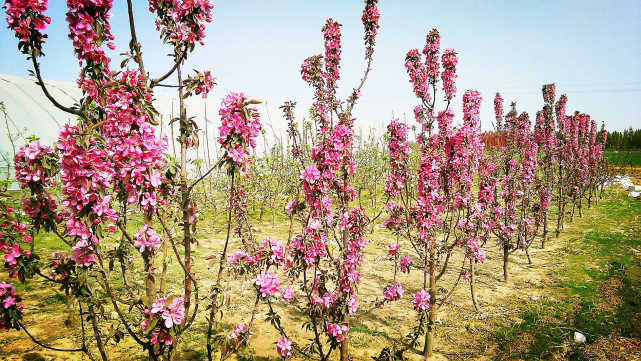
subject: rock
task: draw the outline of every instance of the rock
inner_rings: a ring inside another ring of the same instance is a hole
[[[23,361],[46,361],[45,357],[39,353],[33,352],[32,353],[28,353],[24,354],[23,359]]]
[[[633,192],[641,192],[641,185],[632,185],[628,187],[628,191]]]
[[[575,331],[574,335],[574,339],[575,343],[585,343],[586,341],[586,337],[582,333],[578,332]]]
[[[633,191],[628,193],[628,197],[638,198],[639,197],[641,193],[639,192]]]
[[[613,185],[617,185],[621,187],[622,188],[627,189],[631,186],[634,186],[634,184],[629,177],[629,175],[618,175],[610,179],[612,180],[607,182],[603,185],[607,188],[607,187],[611,187]]]

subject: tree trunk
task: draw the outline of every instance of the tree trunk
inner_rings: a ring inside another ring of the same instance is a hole
[[[548,214],[546,214],[543,225],[544,225],[543,232],[543,234],[541,244],[541,249],[544,249],[545,245],[545,241],[547,240],[548,226]]]
[[[425,337],[425,342],[423,356],[426,358],[433,356],[433,353],[435,341],[435,325],[437,309],[436,308],[436,267],[435,260],[436,256],[434,246],[433,244],[430,248],[429,275],[430,276],[429,285],[430,302],[429,317],[428,328]]]
[[[183,140],[180,144],[181,148],[181,163],[180,186],[181,196],[182,218],[183,231],[184,259],[185,272],[184,279],[184,296],[185,320],[189,314],[191,302],[191,290],[192,286],[190,277],[191,271],[191,243],[192,239],[188,209],[190,198],[187,185],[187,144]],[[183,98],[183,88],[179,86],[180,123],[182,128],[187,121],[187,116]],[[178,84],[182,84],[182,77],[181,68],[180,64],[177,68]]]
[[[479,311],[475,289],[475,260],[471,258],[470,263],[470,288],[472,301],[476,311]]]
[[[103,341],[97,323],[96,315],[92,307],[90,307],[90,311],[92,327],[94,332],[94,337],[96,341],[96,344],[100,354],[103,361],[108,361],[109,359],[105,351]],[[83,317],[82,314],[81,317]]]
[[[167,262],[168,250],[167,246],[168,238],[166,236],[162,244],[163,257],[163,261],[161,277],[160,286],[160,293],[164,295],[166,287],[166,282]],[[166,203],[163,207],[164,209],[162,217],[163,217],[163,221],[166,225],[167,219],[168,207]]]
[[[508,266],[509,258],[509,245],[504,244],[504,247],[503,252],[504,250],[503,259],[503,273],[505,283],[509,282]]]

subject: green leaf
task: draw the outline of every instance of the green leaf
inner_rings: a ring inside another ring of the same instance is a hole
[[[148,334],[152,332],[155,327],[159,319],[160,318],[154,318],[152,319],[151,319],[147,327],[146,331]]]

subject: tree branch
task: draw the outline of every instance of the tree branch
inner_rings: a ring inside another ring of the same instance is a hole
[[[150,82],[149,88],[153,88],[160,85],[159,83],[163,81],[173,74],[181,63],[187,58],[187,53],[188,52],[184,51],[176,58],[176,61],[173,67],[164,75],[158,78],[154,79],[153,78]]]
[[[46,87],[44,82],[42,79],[40,71],[40,67],[35,57],[31,55],[31,59],[34,67],[35,73],[37,80],[36,84],[40,86],[43,91],[45,95],[52,103],[56,107],[66,112],[86,119],[86,114],[81,111],[66,107],[57,102],[55,98],[51,95]]]

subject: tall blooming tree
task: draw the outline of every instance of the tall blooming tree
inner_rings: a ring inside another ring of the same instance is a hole
[[[112,0],[67,0],[67,19],[70,37],[80,68],[78,83],[84,95],[77,107],[65,106],[52,96],[42,78],[40,64],[47,35],[44,31],[51,20],[46,14],[48,1],[6,0],[4,4],[8,24],[18,40],[18,48],[32,63],[34,73],[43,92],[55,106],[77,117],[77,125],[66,125],[61,129],[55,149],[34,141],[16,153],[15,169],[22,188],[29,192],[22,204],[37,231],[52,232],[70,247],[69,254],[57,253],[52,256],[48,273],[39,257],[21,248],[32,239],[23,228],[22,242],[2,243],[12,274],[23,280],[37,274],[56,284],[78,299],[83,321],[81,347],[72,351],[90,352],[85,340],[84,318],[88,315],[94,332],[95,346],[103,360],[109,359],[107,340],[120,340],[125,330],[154,360],[174,357],[176,341],[194,322],[198,309],[198,290],[195,276],[191,269],[191,250],[198,214],[190,192],[200,180],[188,181],[187,149],[198,145],[197,125],[188,115],[182,99],[194,94],[206,95],[216,84],[208,70],[184,77],[181,69],[187,57],[205,37],[205,26],[211,19],[212,3],[208,0],[188,1],[149,1],[149,10],[157,15],[156,24],[162,39],[172,47],[174,63],[165,74],[153,79],[145,69],[141,48],[137,35],[131,1],[127,1],[130,34],[128,51],[120,69],[114,69],[105,48],[116,49],[116,40],[111,33]],[[153,88],[164,83],[176,75],[180,105],[178,118],[181,153],[179,171],[167,166],[165,155],[167,140],[156,137],[157,113],[152,105]],[[155,260],[160,247],[169,243],[183,272],[184,289],[181,296],[160,294],[156,286]],[[99,291],[107,295],[107,303],[120,318],[115,337],[106,337],[100,323],[105,320],[105,302],[98,297]],[[177,199],[180,212],[182,236],[176,236],[172,225],[166,223],[170,208],[162,206]],[[141,213],[144,221],[142,227],[133,230],[126,217],[129,209]],[[231,158],[241,164],[245,155],[231,143]],[[54,186],[60,186],[63,201],[57,203],[49,189]],[[144,290],[138,290],[129,279],[144,277]],[[114,277],[112,272],[116,264],[121,264],[121,277]],[[4,217],[12,217],[13,208],[3,207]],[[131,265],[142,264],[142,273]],[[125,295],[116,294],[116,288],[125,290]],[[12,319],[19,321],[18,314],[13,310]],[[131,257],[137,255],[139,260],[132,264]]]
[[[540,207],[534,188],[538,166],[538,146],[534,139],[534,135],[531,130],[531,123],[527,113],[517,114],[516,104],[512,102],[512,109],[505,115],[503,127],[500,131],[505,134],[505,145],[499,148],[499,165],[498,174],[499,184],[493,206],[494,217],[496,223],[493,231],[498,238],[497,244],[503,251],[503,276],[506,283],[509,278],[508,266],[510,253],[518,249],[528,252],[528,248],[538,234],[537,211]],[[500,94],[497,94],[496,98],[500,98]]]
[[[300,177],[303,200],[294,200],[286,207],[302,222],[302,230],[289,239],[285,259],[277,252],[276,262],[259,263],[259,275],[256,281],[258,297],[269,305],[268,318],[282,336],[277,345],[280,356],[289,357],[294,350],[308,357],[327,360],[335,349],[340,349],[340,360],[349,359],[349,314],[356,312],[358,305],[358,285],[361,281],[360,268],[364,259],[365,227],[369,221],[363,209],[350,205],[356,198],[356,190],[350,185],[356,166],[354,159],[354,122],[352,110],[360,96],[360,92],[370,70],[380,15],[375,0],[366,0],[362,18],[365,31],[365,54],[367,68],[361,81],[345,102],[337,97],[337,86],[340,76],[342,50],[340,24],[329,18],[322,30],[325,42],[325,53],[306,58],[301,67],[302,78],[315,90],[311,114],[317,130],[309,161],[303,157],[298,146],[291,110],[295,104],[289,103],[283,107],[290,122],[290,134],[294,139],[292,153],[304,165]],[[303,312],[307,318],[307,330],[312,333],[309,346],[298,345],[282,326],[280,317],[273,308],[275,294],[280,291],[283,302]],[[281,282],[269,270],[273,266],[282,267],[288,282]],[[271,243],[272,252],[280,248]]]
[[[440,58],[440,35],[435,28],[427,36],[426,44],[421,53],[417,48],[408,52],[405,65],[416,95],[421,101],[414,113],[421,130],[417,139],[419,163],[416,170],[409,169],[407,162],[409,151],[407,140],[408,126],[395,120],[388,126],[390,161],[390,174],[387,179],[386,192],[390,200],[387,205],[389,217],[385,222],[386,227],[394,231],[398,237],[406,240],[416,256],[416,260],[411,260],[408,256],[395,259],[403,270],[413,267],[421,269],[423,274],[423,289],[412,296],[417,315],[417,325],[409,336],[406,349],[415,344],[420,335],[426,335],[423,352],[427,357],[432,355],[435,338],[435,323],[439,301],[443,302],[449,295],[440,298],[436,292],[438,282],[447,271],[454,269],[459,275],[456,284],[464,277],[469,278],[466,265],[485,261],[485,254],[481,247],[487,234],[487,226],[482,226],[487,220],[484,214],[488,205],[486,201],[478,199],[473,191],[478,174],[479,161],[483,150],[480,134],[479,109],[482,97],[479,92],[468,90],[463,97],[463,124],[457,128],[453,127],[454,115],[449,105],[457,93],[455,88],[457,57],[453,49],[446,49]],[[446,109],[436,112],[437,86],[440,80]],[[461,266],[454,265],[458,247],[464,249]],[[416,171],[416,177],[409,177],[410,171]],[[389,250],[401,248],[392,244]],[[410,191],[416,188],[416,196]],[[416,185],[412,185],[412,179],[416,180]],[[485,189],[484,183],[479,189]]]

